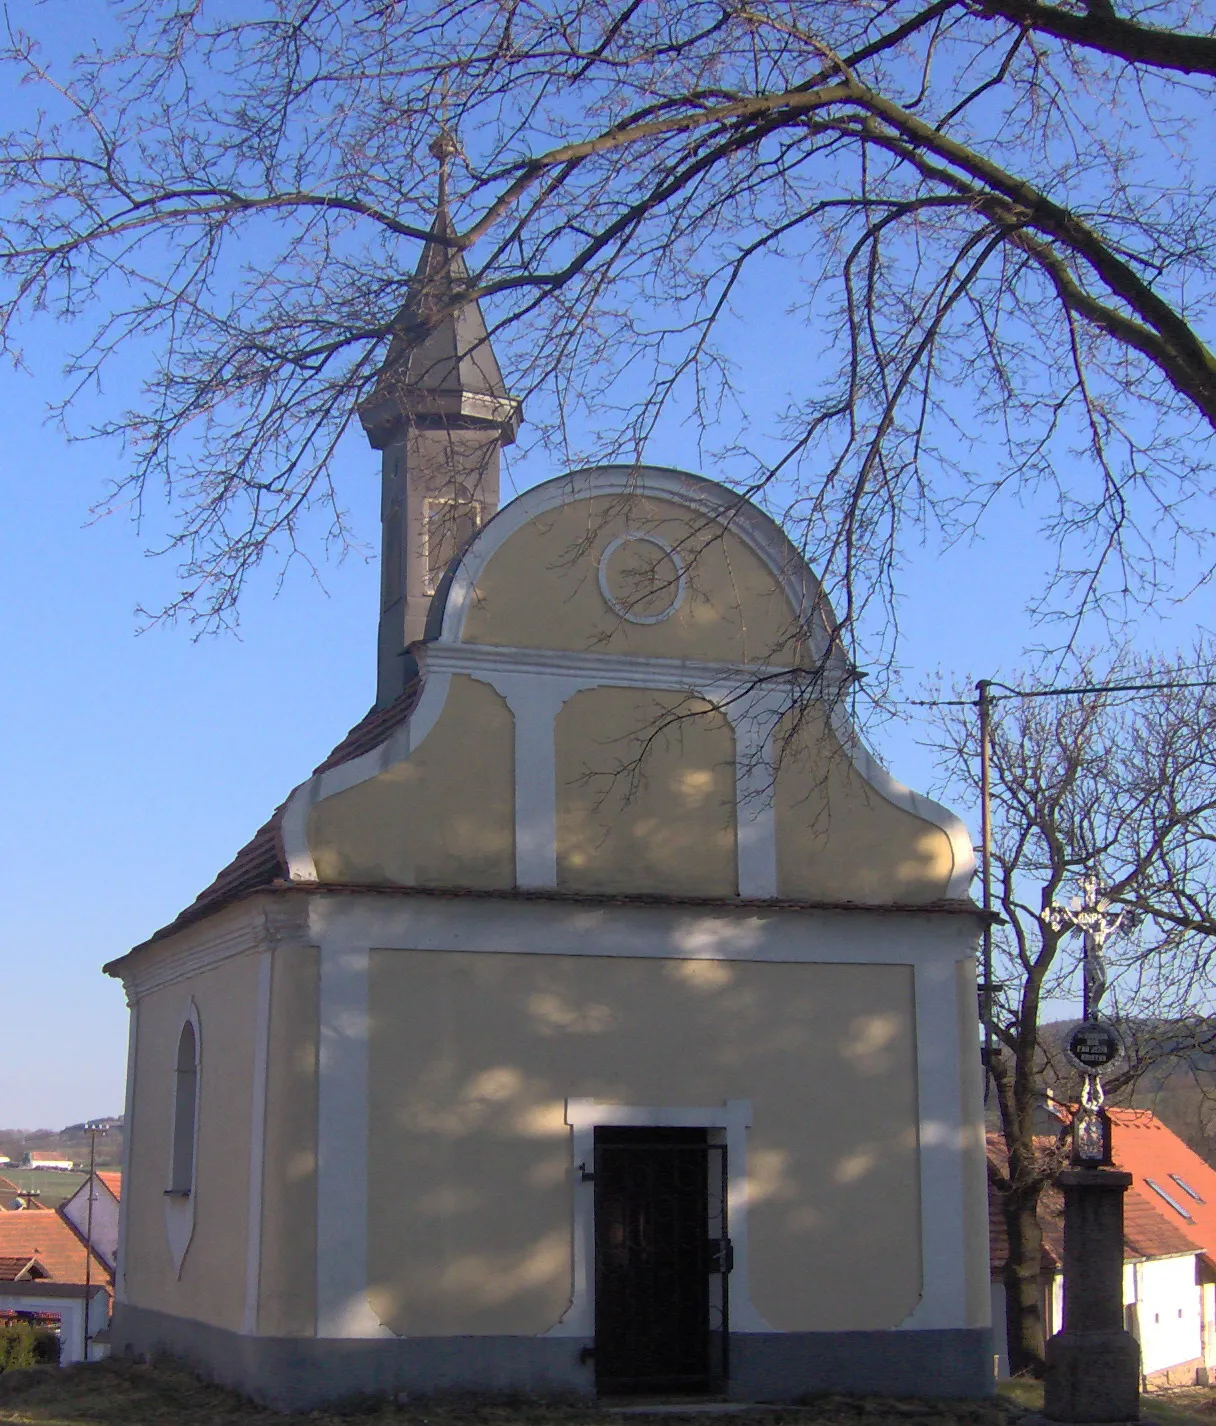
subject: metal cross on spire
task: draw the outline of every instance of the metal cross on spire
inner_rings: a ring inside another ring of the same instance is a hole
[[[448,196],[448,175],[451,159],[459,153],[459,146],[455,138],[444,124],[429,145],[429,152],[439,163],[438,211],[446,216]]]

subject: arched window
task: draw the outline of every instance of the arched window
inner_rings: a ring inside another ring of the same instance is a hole
[[[192,1019],[188,1019],[183,1026],[179,1040],[176,1065],[172,1153],[169,1193],[188,1196],[193,1189],[197,1094],[198,1088],[198,1043],[196,1030]]]

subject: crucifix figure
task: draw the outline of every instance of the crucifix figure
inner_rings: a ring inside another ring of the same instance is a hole
[[[1082,896],[1073,898],[1068,908],[1052,905],[1043,912],[1043,920],[1056,931],[1070,927],[1081,932],[1084,938],[1083,986],[1083,1018],[1087,1021],[1096,1018],[1099,1004],[1108,982],[1104,951],[1106,939],[1119,929],[1126,914],[1124,910],[1111,915],[1109,899],[1099,894],[1099,883],[1096,875],[1090,874],[1081,879]]]

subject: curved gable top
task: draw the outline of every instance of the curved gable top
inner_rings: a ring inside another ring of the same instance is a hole
[[[449,571],[432,604],[426,639],[441,645],[470,644],[718,662],[756,666],[830,663],[840,678],[848,663],[830,644],[835,619],[814,574],[780,527],[756,506],[718,483],[690,473],[661,467],[602,466],[569,473],[527,490],[488,522]]]

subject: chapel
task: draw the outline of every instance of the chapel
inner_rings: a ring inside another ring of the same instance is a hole
[[[142,1357],[164,1352],[280,1408],[308,1408],[357,1393],[495,1392],[558,1396],[789,1400],[822,1390],[980,1397],[992,1390],[985,1168],[974,959],[982,919],[970,897],[971,840],[957,817],[894,780],[867,751],[849,719],[851,672],[817,578],[780,528],[756,506],[703,474],[642,465],[562,471],[499,507],[499,459],[524,417],[500,371],[442,202],[377,384],[358,414],[382,465],[382,576],[374,706],[191,905],[106,971],[122,979],[130,1007],[124,1182],[112,1350]]]

